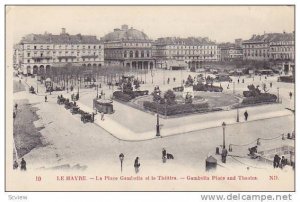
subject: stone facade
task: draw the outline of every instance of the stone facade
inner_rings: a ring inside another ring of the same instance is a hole
[[[253,35],[251,39],[244,41],[243,42],[243,59],[248,60],[294,60],[295,56],[294,39],[295,38],[294,33],[267,33],[269,34],[259,35]]]
[[[150,69],[155,68],[155,64],[154,60],[152,56],[152,40],[148,38],[146,34],[138,30],[131,28],[129,29],[127,25],[122,25],[122,29],[114,29],[114,31],[104,36],[101,40],[104,44],[104,56],[105,64],[111,66],[122,66],[134,69]]]
[[[42,74],[51,71],[51,67],[62,67],[66,65],[88,67],[98,67],[104,65],[104,46],[95,36],[76,34],[78,35],[69,35],[63,27],[61,34],[57,35],[47,33],[43,34],[31,34],[24,36],[19,43],[15,45],[14,55],[14,67],[20,69],[25,74]]]

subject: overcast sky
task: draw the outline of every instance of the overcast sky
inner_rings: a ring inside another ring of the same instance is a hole
[[[249,39],[254,34],[262,34],[265,32],[290,32],[294,31],[294,7],[282,6],[188,6],[159,6],[161,7],[153,6],[144,7],[136,6],[131,7],[125,6],[118,7],[102,6],[80,6],[68,7],[64,6],[58,7],[51,6],[45,7],[33,7],[27,6],[25,7],[7,7],[6,17],[7,33],[12,37],[14,42],[19,41],[24,34],[49,32],[53,34],[59,34],[63,26],[69,34],[75,34],[79,33],[96,35],[99,38],[110,32],[115,28],[120,28],[122,24],[128,24],[128,26],[144,31],[150,38],[155,39],[159,37],[174,36],[186,37],[190,36],[201,37],[207,37],[218,42],[233,42],[235,38]]]

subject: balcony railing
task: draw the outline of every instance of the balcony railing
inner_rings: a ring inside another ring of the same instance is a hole
[[[61,59],[65,59],[72,58],[76,58],[76,56],[59,56],[56,58]]]
[[[96,55],[84,55],[80,57],[84,58],[98,58],[98,56]]]
[[[32,59],[52,59],[52,56],[33,56]]]

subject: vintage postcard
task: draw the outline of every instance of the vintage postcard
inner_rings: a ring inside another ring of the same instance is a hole
[[[5,191],[295,191],[295,5],[240,6],[236,5],[192,6],[122,6],[78,5],[74,6],[48,5],[30,5],[26,6],[5,5],[6,79]]]

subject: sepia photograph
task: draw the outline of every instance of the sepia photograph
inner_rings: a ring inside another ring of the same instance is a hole
[[[118,5],[114,6],[96,5],[5,5],[5,12],[5,168],[5,191],[231,191],[295,191],[295,5],[147,5]]]

